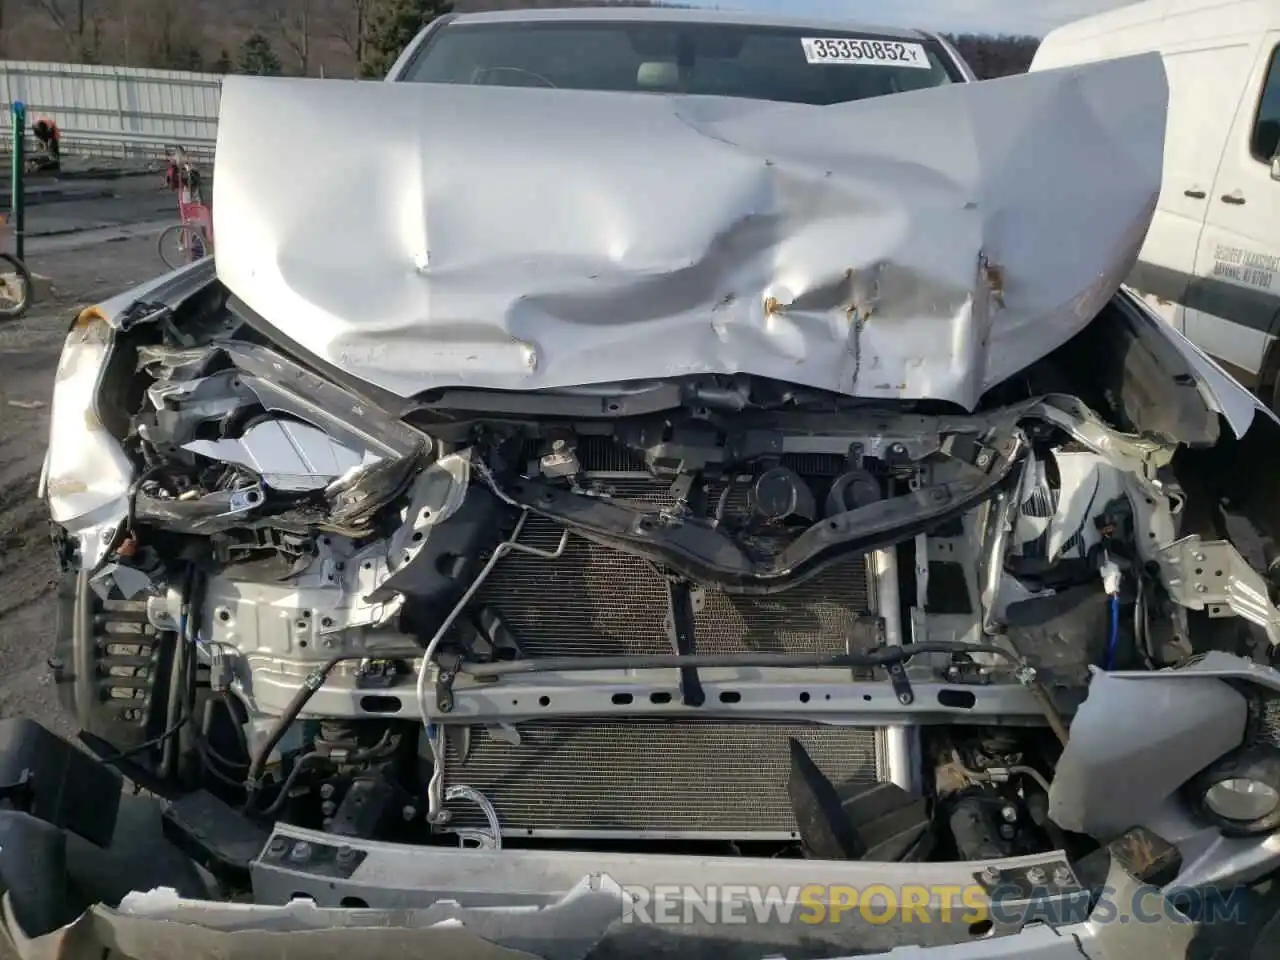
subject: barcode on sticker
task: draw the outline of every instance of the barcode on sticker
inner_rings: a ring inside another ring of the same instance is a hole
[[[891,66],[924,69],[931,69],[932,65],[922,44],[889,40],[812,38],[803,38],[801,42],[808,62],[812,64],[832,63],[862,65]]]

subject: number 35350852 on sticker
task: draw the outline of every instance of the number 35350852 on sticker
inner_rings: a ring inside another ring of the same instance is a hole
[[[923,45],[918,43],[862,38],[803,38],[801,42],[808,62],[812,64],[840,64],[907,67],[927,70],[932,67]]]

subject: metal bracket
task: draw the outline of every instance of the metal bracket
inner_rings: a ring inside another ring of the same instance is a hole
[[[1268,584],[1262,574],[1250,567],[1236,548],[1228,541],[1205,541],[1193,534],[1159,548],[1156,557],[1164,583],[1174,601],[1190,610],[1207,610],[1210,616],[1237,615],[1264,628],[1272,645],[1280,647],[1280,613],[1271,602]]]
[[[361,660],[355,678],[357,689],[387,689],[394,685],[399,675],[399,671],[395,660],[389,660],[365,658]]]
[[[989,896],[1000,895],[999,899],[1016,901],[1037,900],[1079,892],[1083,889],[1067,859],[1024,867],[1007,867],[1002,869],[991,866],[974,875],[975,880]]]
[[[458,654],[450,652],[442,652],[437,659],[437,673],[435,686],[436,692],[436,708],[441,713],[451,713],[454,707],[453,684],[457,677],[462,658]]]
[[[895,662],[888,665],[886,669],[893,686],[898,702],[905,706],[911,705],[915,701],[915,696],[904,666],[902,662]]]
[[[343,880],[349,880],[357,869],[368,857],[368,851],[358,846],[320,843],[310,840],[294,839],[276,834],[271,840],[258,858],[260,863],[286,867],[292,871]]]

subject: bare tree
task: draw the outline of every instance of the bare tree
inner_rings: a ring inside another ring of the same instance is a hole
[[[198,70],[203,67],[199,41],[201,26],[198,6],[182,0],[127,0],[119,14],[119,20],[124,32],[123,41],[125,62],[157,68],[187,70]]]
[[[84,53],[87,28],[92,12],[89,0],[36,0],[36,5],[49,19],[62,36],[72,57],[79,60]]]
[[[286,0],[286,9],[275,11],[276,27],[284,43],[293,53],[298,63],[299,73],[303,76],[309,75],[311,63],[311,43],[315,27],[314,16],[314,0]]]
[[[331,36],[343,44],[350,52],[355,62],[357,74],[366,56],[366,48],[368,25],[368,17],[371,0],[334,0],[333,8],[330,13]]]

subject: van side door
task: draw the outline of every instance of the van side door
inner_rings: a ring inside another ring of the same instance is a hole
[[[1178,330],[1185,333],[1186,295],[1194,274],[1195,263],[1208,208],[1208,200],[1256,52],[1257,35],[1223,40],[1182,39],[1161,49],[1169,87],[1169,103],[1161,193],[1144,245],[1127,283]]]
[[[1254,387],[1273,378],[1280,354],[1275,345],[1280,328],[1280,179],[1273,179],[1273,161],[1280,149],[1280,31],[1270,31],[1260,49],[1246,91],[1238,107],[1219,170],[1208,200],[1208,211],[1197,254],[1194,277],[1187,295],[1186,335],[1222,363],[1245,384]]]

